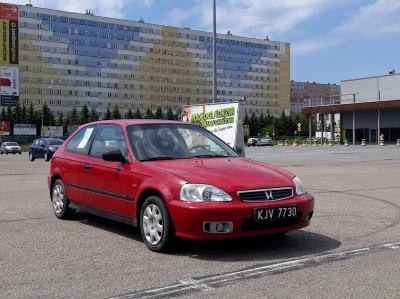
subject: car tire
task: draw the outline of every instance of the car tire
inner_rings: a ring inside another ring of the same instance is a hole
[[[171,245],[175,236],[171,216],[165,203],[159,196],[150,196],[145,201],[141,209],[140,216],[140,229],[142,238],[147,247],[152,251],[160,253],[166,252],[171,249]]]
[[[16,153],[13,153],[14,156]]]
[[[35,159],[32,152],[29,152],[29,159],[32,163]]]
[[[75,212],[76,211],[71,209],[67,206],[69,206],[69,202],[67,198],[67,195],[64,183],[61,179],[58,179],[53,185],[51,191],[51,200],[53,208],[54,213],[58,219],[66,220],[71,218]]]
[[[23,152],[19,152],[19,155],[23,154],[21,153]]]
[[[3,153],[4,152],[0,151],[0,154],[3,155]]]
[[[5,154],[8,155],[8,151],[6,149]]]
[[[45,152],[44,155],[44,159],[45,161],[49,161],[50,159],[47,152]]]

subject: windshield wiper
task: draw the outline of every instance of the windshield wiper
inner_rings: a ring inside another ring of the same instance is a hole
[[[144,161],[149,161],[164,160],[171,160],[175,159],[175,158],[167,156],[159,156],[157,157],[153,157],[146,159],[139,160],[143,162]]]
[[[212,154],[205,154],[201,155],[195,155],[188,158],[201,158],[216,157],[228,157],[224,155]]]

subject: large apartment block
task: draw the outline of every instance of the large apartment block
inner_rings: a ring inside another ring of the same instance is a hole
[[[300,113],[302,108],[307,106],[324,105],[333,101],[339,101],[341,89],[340,85],[333,84],[327,83],[327,84],[312,82],[299,82],[292,80],[290,83],[290,101],[291,111],[294,113]]]
[[[44,100],[57,115],[62,110],[64,114],[75,105],[79,110],[85,103],[97,109],[101,118],[107,108],[117,105],[123,114],[129,109],[139,109],[143,111],[149,107],[155,111],[158,105],[165,111],[170,107],[175,111],[180,105],[208,103],[212,98],[213,64],[213,44],[212,33],[183,28],[179,28],[150,24],[143,21],[129,21],[96,16],[89,12],[80,14],[34,7],[30,5],[22,6],[7,4],[0,4],[2,11],[0,19],[17,19],[19,34],[13,39],[17,44],[13,51],[8,49],[9,57],[4,56],[0,63],[6,70],[19,68],[18,90],[13,92],[12,99],[6,94],[4,104],[11,104],[19,97],[20,103],[32,103],[39,108]],[[290,107],[290,45],[286,43],[236,36],[228,34],[217,34],[217,71],[218,91],[217,102],[234,101],[246,97],[244,105],[247,113],[279,115],[283,110],[288,111]],[[11,35],[2,36],[9,44]],[[15,59],[15,50],[17,54],[19,59]],[[14,60],[10,59],[14,52]]]

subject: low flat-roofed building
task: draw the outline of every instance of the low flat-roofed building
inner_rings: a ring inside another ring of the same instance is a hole
[[[338,99],[325,105],[309,105],[302,108],[302,114],[319,114],[321,113],[334,115],[339,113],[341,126],[340,128],[341,144],[346,138],[351,144],[361,143],[363,138],[368,143],[379,144],[379,137],[382,133],[385,142],[396,142],[400,137],[400,74],[396,74],[392,71],[391,74],[380,76],[347,80],[341,81],[341,94]]]

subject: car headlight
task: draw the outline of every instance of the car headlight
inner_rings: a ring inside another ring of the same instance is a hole
[[[184,201],[195,202],[227,202],[232,201],[232,198],[224,191],[219,188],[213,186],[200,184],[186,184],[181,187],[180,195],[180,199]]]
[[[55,147],[51,146],[50,145],[49,150],[54,151],[55,151]]]
[[[296,177],[293,179],[296,189],[296,194],[298,195],[302,195],[306,193],[305,187],[304,186],[301,181],[298,177]]]

